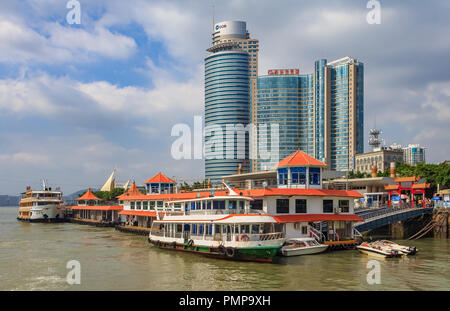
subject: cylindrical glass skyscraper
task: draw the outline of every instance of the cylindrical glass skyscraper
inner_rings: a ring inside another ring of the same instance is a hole
[[[249,154],[248,131],[241,131],[248,125],[250,112],[249,107],[250,92],[249,67],[249,53],[233,48],[233,44],[218,44],[215,49],[208,49],[213,53],[205,58],[205,174],[205,178],[214,183],[220,182],[223,176],[237,173],[239,164],[242,165],[243,171],[248,171],[249,165]]]

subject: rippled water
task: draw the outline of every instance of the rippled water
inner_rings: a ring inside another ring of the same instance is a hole
[[[17,207],[0,207],[0,290],[450,290],[450,241],[443,239],[424,239],[411,243],[419,248],[420,254],[403,259],[381,259],[381,285],[369,285],[366,280],[368,260],[374,259],[355,250],[339,251],[315,255],[286,258],[278,258],[274,264],[226,261],[159,249],[149,246],[146,237],[118,232],[110,228],[99,228],[69,223],[55,224],[24,223],[16,221]],[[66,281],[66,276],[69,271],[65,266],[69,260],[78,260],[81,265],[81,285],[69,285]],[[412,242],[398,241],[408,245]]]

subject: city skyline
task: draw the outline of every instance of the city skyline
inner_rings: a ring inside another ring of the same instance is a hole
[[[17,2],[7,1],[0,4],[1,20],[0,43],[4,48],[0,55],[0,194],[17,194],[28,186],[39,186],[41,177],[45,177],[53,186],[61,186],[65,193],[102,184],[115,166],[122,181],[133,177],[139,184],[160,171],[170,177],[201,179],[204,175],[203,160],[175,160],[170,158],[170,146],[174,139],[170,134],[171,127],[178,122],[192,124],[194,115],[203,115],[204,58],[211,39],[211,6],[191,1],[184,2],[136,1],[126,4],[119,1],[98,1],[94,4],[81,2],[81,25],[67,25],[65,1]],[[450,4],[437,2],[432,7],[419,1],[382,3],[382,21],[380,25],[369,25],[366,20],[367,9],[365,3],[333,2],[325,6],[309,2],[288,1],[278,2],[233,1],[216,3],[216,20],[245,20],[252,36],[259,39],[259,76],[272,68],[300,68],[300,74],[313,72],[313,61],[323,58],[333,60],[348,55],[356,58],[365,64],[364,137],[368,137],[368,130],[374,126],[376,113],[377,127],[382,129],[387,143],[416,144],[427,147],[427,162],[434,163],[447,160],[450,147],[443,142],[450,129],[450,87],[449,64],[450,40],[444,35],[450,28],[446,15]],[[366,138],[364,152],[369,151]]]

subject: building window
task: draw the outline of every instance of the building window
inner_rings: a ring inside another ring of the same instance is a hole
[[[332,213],[333,211],[333,200],[323,200],[323,213]]]
[[[301,229],[303,235],[306,235],[308,232],[308,227],[306,226],[302,226]]]
[[[295,202],[295,212],[298,213],[306,213],[307,211],[307,200],[305,199],[296,199]]]
[[[276,202],[276,212],[279,213],[289,213],[289,199],[277,199]]]
[[[309,184],[312,185],[320,185],[320,168],[314,168],[310,167],[309,170]]]
[[[288,183],[288,172],[287,168],[283,168],[278,170],[279,178],[279,184],[282,185],[287,185]]]
[[[150,185],[151,189],[151,193],[159,193],[159,184],[157,183],[151,183]]]
[[[292,184],[298,184],[302,185],[306,184],[306,168],[304,167],[297,167],[295,168],[291,168]]]
[[[251,201],[250,204],[250,209],[258,210],[262,210],[263,208],[263,200],[261,199],[256,199],[258,200]]]
[[[342,213],[343,212],[348,213],[349,211],[349,200],[339,200],[339,207]]]

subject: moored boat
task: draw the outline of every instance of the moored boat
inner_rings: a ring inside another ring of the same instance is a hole
[[[418,251],[418,249],[414,246],[408,246],[400,245],[394,242],[386,240],[381,240],[373,242],[373,244],[378,244],[383,246],[388,247],[394,250],[396,250],[406,255],[415,255]]]
[[[405,254],[389,247],[383,246],[379,244],[373,243],[363,242],[362,244],[356,247],[359,251],[365,254],[380,257],[391,258],[404,256]]]
[[[43,190],[32,190],[29,186],[23,194],[22,192],[22,197],[19,203],[19,211],[17,219],[22,221],[37,222],[60,222],[65,220],[65,209],[62,203],[62,192],[57,188],[54,190],[46,186],[45,180],[43,180]]]
[[[328,247],[328,245],[318,243],[315,238],[291,238],[286,241],[285,245],[281,248],[280,253],[284,256],[296,256],[314,254],[320,253],[325,251]]]
[[[167,210],[162,217],[154,221],[149,236],[149,243],[161,248],[190,252],[212,257],[234,260],[271,262],[285,242],[284,233],[275,231],[276,220],[269,215],[251,211],[249,202],[253,199],[238,195],[230,189],[230,194],[225,196],[211,196],[188,200],[167,202]],[[174,215],[178,211],[184,211],[183,215]]]

